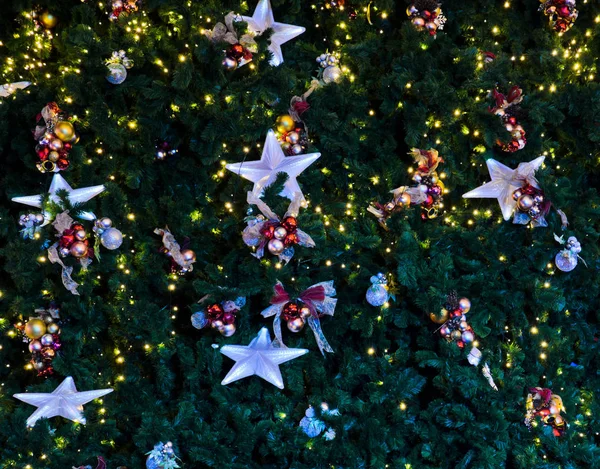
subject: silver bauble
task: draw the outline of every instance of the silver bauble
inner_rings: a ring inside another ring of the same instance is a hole
[[[33,366],[36,371],[40,371],[44,369],[45,367],[45,365],[43,361],[37,361],[33,363]]]
[[[532,196],[527,194],[523,194],[518,200],[517,203],[520,210],[525,212],[529,210],[533,207],[534,203],[534,200]]]
[[[40,213],[39,213],[35,215],[35,222],[37,225],[41,225],[44,221],[44,215]]]
[[[59,151],[63,149],[63,143],[60,139],[56,138],[49,142],[48,147],[52,150]]]
[[[61,257],[65,257],[69,255],[70,253],[70,252],[69,248],[65,247],[61,247],[60,249],[59,247],[59,254]]]
[[[228,337],[232,336],[236,331],[236,325],[234,324],[227,324],[220,328],[219,331],[223,336]]]
[[[383,285],[379,284],[374,284],[369,287],[366,293],[366,297],[367,301],[370,305],[378,307],[384,305],[389,299],[389,294],[387,289]]]
[[[112,227],[112,221],[111,219],[107,217],[104,217],[96,221],[97,226],[103,229],[108,229]]]
[[[284,239],[287,235],[287,231],[285,227],[281,226],[278,226],[274,231],[274,238],[280,240]]]
[[[73,256],[77,258],[80,258],[85,256],[88,252],[88,246],[84,243],[80,241],[75,241],[71,246],[69,250],[69,253]]]
[[[462,331],[466,331],[469,327],[468,323],[465,321],[461,321],[459,325],[459,329]]]
[[[563,250],[556,254],[555,259],[555,263],[558,269],[564,272],[569,272],[573,270],[577,266],[578,260],[576,255],[567,250]]]
[[[181,255],[182,255],[185,262],[188,263],[192,263],[196,261],[196,255],[194,251],[190,249],[186,249],[181,251]]]
[[[282,241],[278,239],[271,239],[268,244],[268,249],[270,253],[274,255],[278,255],[282,253],[285,247]]]
[[[470,309],[471,305],[471,303],[469,299],[464,297],[459,299],[459,308],[462,313],[468,313]]]
[[[112,63],[107,65],[108,71],[106,78],[109,83],[116,85],[118,85],[124,82],[127,76],[127,70],[123,64],[119,63]]]
[[[106,248],[110,250],[116,249],[120,247],[123,241],[123,235],[118,229],[114,228],[109,228],[103,232],[100,238],[101,244]]]
[[[342,80],[342,71],[338,66],[334,65],[335,66],[330,66],[325,69],[323,73],[323,81],[327,84],[334,82],[337,83]]]
[[[86,230],[79,230],[75,232],[74,235],[77,240],[82,241],[86,239],[87,233],[84,231]]]
[[[294,131],[290,132],[286,135],[286,141],[291,144],[296,144],[299,142],[300,136],[298,132]]]
[[[54,343],[54,339],[52,335],[53,334],[46,334],[41,337],[40,342],[42,346],[49,346],[53,344]]]
[[[222,320],[215,320],[211,322],[211,326],[216,329],[219,330],[223,328],[224,326],[224,324]]]
[[[303,149],[303,147],[299,144],[294,144],[293,146],[292,144],[291,150],[294,155],[298,155],[302,153]]]
[[[237,68],[238,64],[238,62],[234,59],[230,57],[225,57],[222,63],[225,69],[229,70],[233,70]]]
[[[35,340],[29,343],[29,350],[30,352],[41,351],[43,347],[43,346],[39,340]]]
[[[53,334],[59,334],[60,332],[60,328],[57,323],[52,322],[47,325],[47,329],[48,333]]]
[[[305,323],[303,319],[299,317],[293,319],[291,319],[287,321],[287,325],[288,329],[292,332],[297,332],[301,331],[304,327]]]
[[[311,316],[311,312],[309,308],[307,307],[302,307],[300,310],[300,315],[302,318],[306,320],[307,318]]]
[[[463,331],[461,337],[462,341],[466,343],[470,343],[473,342],[475,337],[474,336],[473,332],[469,331]]]

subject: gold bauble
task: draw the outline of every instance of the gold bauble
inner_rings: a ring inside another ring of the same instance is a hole
[[[277,131],[281,134],[289,132],[293,130],[295,126],[295,122],[293,118],[289,115],[283,115],[278,118],[277,123]]]
[[[42,24],[45,28],[50,29],[54,28],[58,23],[58,18],[54,15],[48,11],[44,11],[39,17],[39,19]]]
[[[58,152],[56,151],[51,151],[48,156],[48,160],[55,163],[59,158],[60,156]]]
[[[55,125],[54,132],[57,137],[64,142],[70,142],[75,135],[75,131],[74,127],[70,122],[66,121],[60,121]]]
[[[433,312],[429,314],[430,319],[435,323],[439,324],[443,324],[444,323],[448,320],[449,316],[449,311],[444,308],[443,308],[437,313],[433,313]]]
[[[25,325],[24,331],[27,337],[31,339],[37,339],[43,336],[46,332],[46,326],[45,322],[41,319],[37,318],[33,318],[28,321]]]

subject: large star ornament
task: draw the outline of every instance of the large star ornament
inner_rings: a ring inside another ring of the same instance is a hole
[[[35,406],[39,408],[27,419],[27,427],[33,427],[40,418],[51,418],[56,416],[60,416],[85,425],[86,420],[82,413],[84,404],[110,393],[114,390],[112,389],[105,389],[82,392],[78,392],[76,388],[72,377],[68,377],[51,393],[20,393],[12,396],[22,401]]]
[[[232,345],[226,345],[221,348],[221,353],[232,359],[236,362],[223,380],[221,384],[226,385],[238,380],[249,376],[256,375],[260,377],[281,389],[285,388],[284,387],[282,376],[278,365],[308,353],[308,349],[278,348],[273,346],[269,332],[267,328],[262,328],[259,332],[256,338],[253,339],[248,346]]]
[[[519,163],[516,169],[512,169],[493,159],[488,159],[486,163],[492,180],[473,190],[463,194],[463,198],[497,198],[500,207],[505,220],[509,220],[516,208],[517,201],[513,197],[513,192],[528,183],[539,189],[539,185],[535,177],[535,173],[543,163],[545,156],[541,156],[529,162]]]
[[[319,153],[312,153],[286,157],[273,131],[269,130],[265,142],[262,155],[260,160],[247,162],[235,163],[226,165],[226,169],[235,173],[253,182],[254,184],[253,192],[259,194],[267,186],[275,182],[278,173],[283,172],[288,174],[288,178],[280,195],[293,200],[296,193],[300,193],[302,205],[305,200],[296,178],[301,173],[322,155]]]
[[[281,45],[305,32],[305,28],[298,26],[275,22],[271,5],[269,0],[259,0],[252,17],[242,16],[243,20],[248,23],[248,28],[250,32],[256,35],[261,35],[266,29],[272,29],[273,33],[270,38],[270,42],[269,49],[273,55],[269,63],[274,66],[280,65],[283,61]]]
[[[57,193],[61,190],[67,191],[69,200],[72,204],[80,204],[88,201],[105,190],[105,185],[92,186],[78,189],[73,189],[63,177],[58,174],[54,174],[49,191],[49,198],[55,203],[60,205],[63,202]],[[30,196],[14,197],[11,200],[15,202],[33,207],[41,208],[43,194]],[[88,212],[81,212],[79,218],[90,220],[95,220],[95,214]],[[44,211],[45,224],[49,223],[49,214]]]

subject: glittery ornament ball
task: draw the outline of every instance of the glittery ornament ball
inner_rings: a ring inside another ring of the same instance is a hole
[[[324,70],[323,75],[323,81],[327,84],[334,82],[336,83],[340,81],[342,77],[342,73],[341,69],[337,66],[329,66]]]
[[[161,469],[164,467],[162,463],[163,462],[158,460],[153,456],[149,456],[146,461],[146,469]]]
[[[109,228],[102,233],[100,240],[102,245],[106,248],[110,250],[116,249],[120,247],[123,241],[123,235],[118,229],[114,228]]]
[[[557,253],[555,257],[555,263],[558,269],[564,272],[569,272],[573,270],[577,265],[578,261],[576,255],[571,254],[567,251],[562,251]]]
[[[367,302],[373,306],[381,306],[385,304],[389,299],[389,295],[387,289],[382,285],[373,285],[368,288],[366,295]]]
[[[127,76],[127,71],[124,65],[117,63],[107,65],[108,69],[108,73],[106,76],[107,81],[112,84],[116,85],[120,84],[124,82]]]

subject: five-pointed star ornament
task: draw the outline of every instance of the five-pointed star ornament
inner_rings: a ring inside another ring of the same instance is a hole
[[[53,177],[48,193],[50,200],[58,204],[62,202],[57,192],[61,190],[67,191],[69,200],[72,204],[80,204],[88,201],[105,190],[105,185],[92,186],[78,189],[73,189],[63,177],[56,173]],[[10,200],[15,202],[34,207],[41,208],[43,194],[30,196],[15,197]],[[93,220],[97,217],[91,212],[80,212],[78,217],[87,220]],[[43,209],[45,220],[44,225],[48,224],[50,220],[50,214]]]
[[[232,345],[226,345],[221,348],[221,353],[232,359],[236,362],[224,379],[221,384],[226,385],[238,380],[249,376],[256,375],[262,378],[281,389],[285,388],[284,387],[282,376],[278,365],[308,353],[308,349],[279,348],[272,345],[270,334],[267,328],[262,328],[259,332],[256,338],[253,339],[248,346]]]
[[[260,160],[247,162],[235,163],[226,165],[226,169],[254,182],[253,193],[260,194],[265,187],[275,182],[278,173],[283,172],[288,174],[288,178],[280,195],[288,198],[293,201],[295,193],[299,193],[301,197],[301,202],[304,206],[305,200],[296,178],[301,173],[322,155],[319,153],[312,153],[286,157],[273,131],[269,130],[265,142],[262,155]]]
[[[76,388],[72,377],[68,377],[51,393],[20,393],[12,396],[22,401],[35,406],[39,408],[27,419],[27,427],[33,427],[40,418],[51,418],[56,416],[60,416],[85,425],[86,420],[82,413],[84,404],[101,397],[112,392],[114,389],[106,389],[78,392]]]
[[[269,28],[273,30],[273,34],[271,35],[269,49],[273,55],[270,61],[271,66],[279,66],[283,61],[281,45],[305,32],[305,28],[298,26],[275,22],[271,5],[269,0],[259,0],[252,17],[242,16],[243,21],[248,22],[248,30],[255,35],[260,35]]]
[[[539,184],[535,177],[535,172],[543,164],[545,157],[541,156],[531,161],[519,163],[516,169],[512,169],[493,159],[488,159],[486,163],[492,180],[473,190],[463,194],[463,198],[497,198],[499,204],[501,208],[504,219],[508,221],[516,208],[517,202],[513,197],[513,192],[528,183],[534,187],[539,189]]]

